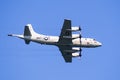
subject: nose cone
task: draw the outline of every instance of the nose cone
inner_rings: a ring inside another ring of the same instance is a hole
[[[102,43],[98,42],[98,46],[102,46]]]

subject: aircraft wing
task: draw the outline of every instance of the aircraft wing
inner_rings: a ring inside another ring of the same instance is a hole
[[[71,47],[72,42],[72,39],[71,38],[67,38],[67,37],[71,37],[72,36],[72,32],[70,31],[71,29],[71,20],[66,20],[65,18],[64,22],[61,32],[60,36],[59,37],[59,47],[58,45],[60,52],[61,50],[62,56],[63,56],[65,61],[68,62],[72,62],[72,53],[70,52],[65,51],[67,50],[72,50],[72,45]]]
[[[72,36],[72,32],[70,31],[71,27],[71,20],[66,20],[65,18],[64,22],[61,32],[60,36],[59,37],[59,43],[62,44],[71,44],[72,43],[72,39],[66,37],[71,37]]]
[[[70,46],[59,46],[59,50],[60,50],[65,61],[66,62],[72,62],[72,53],[68,52],[65,51],[68,50],[72,50],[72,47]]]

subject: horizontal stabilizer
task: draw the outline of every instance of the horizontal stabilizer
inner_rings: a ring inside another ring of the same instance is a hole
[[[25,40],[25,43],[28,44],[30,43],[30,40]]]

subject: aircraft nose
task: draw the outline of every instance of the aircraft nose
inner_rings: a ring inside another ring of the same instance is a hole
[[[98,46],[102,46],[102,43],[98,42]]]

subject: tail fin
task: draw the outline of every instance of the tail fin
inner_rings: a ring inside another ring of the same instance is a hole
[[[33,29],[31,24],[27,24],[24,29],[24,36],[34,36],[32,35],[36,34],[34,30]],[[25,39],[25,43],[28,44],[30,43],[30,40]]]
[[[35,34],[35,31],[33,29],[31,24],[27,24],[24,29],[24,36],[31,36]]]

